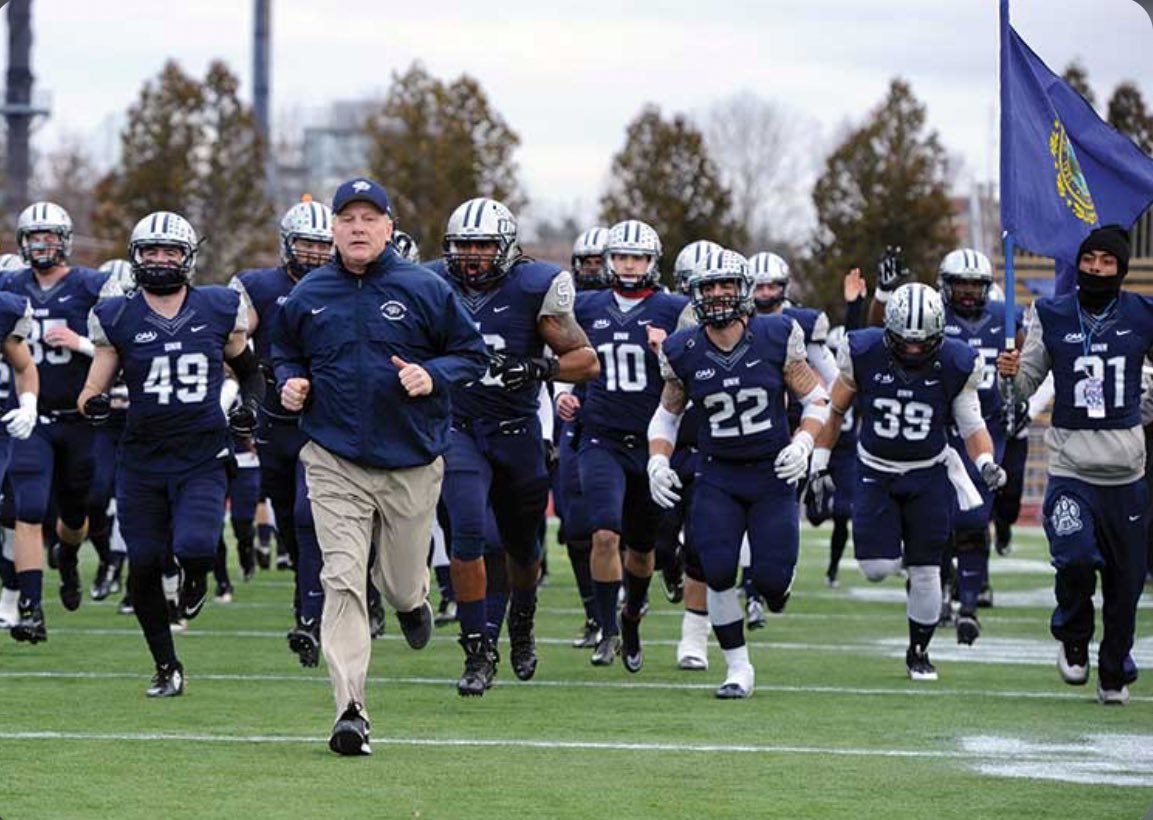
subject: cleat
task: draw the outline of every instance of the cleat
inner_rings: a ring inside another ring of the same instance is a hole
[[[431,605],[426,599],[420,606],[409,612],[398,612],[397,617],[403,634],[409,646],[415,650],[423,649],[429,642],[432,632],[433,614]]]
[[[725,682],[714,691],[715,698],[724,700],[733,699],[747,699],[753,694],[755,683],[755,670],[750,664],[729,670]]]
[[[595,647],[590,659],[590,663],[595,666],[611,666],[616,655],[620,654],[621,646],[621,641],[620,637],[616,635],[607,636],[603,636]]]
[[[330,750],[341,756],[366,756],[372,753],[369,740],[370,725],[363,713],[363,707],[353,700],[335,723],[329,742]]]
[[[673,604],[679,603],[683,600],[684,588],[684,574],[683,557],[680,549],[677,549],[672,557],[660,571],[662,586],[666,599]]]
[[[64,608],[69,611],[74,611],[79,608],[82,598],[82,586],[78,566],[78,561],[74,556],[70,558],[63,555],[61,550],[58,559],[58,568],[60,576],[59,595]]]
[[[27,601],[21,601],[18,606],[18,623],[11,627],[10,634],[13,639],[19,642],[37,643],[47,640],[46,626],[41,604],[32,604]]]
[[[458,622],[457,607],[455,600],[447,599],[442,597],[438,606],[436,615],[434,619],[434,625],[438,627]]]
[[[271,549],[269,545],[258,545],[254,551],[256,562],[260,569],[267,570],[270,568],[271,554]]]
[[[484,634],[461,635],[459,642],[465,653],[465,665],[463,673],[457,684],[458,694],[463,697],[481,696],[492,686],[496,671],[498,656],[490,639]]]
[[[228,604],[233,602],[233,593],[234,589],[232,584],[228,582],[218,583],[215,592],[214,599],[217,603]]]
[[[190,621],[194,619],[200,614],[207,599],[207,573],[192,574],[185,572],[180,591],[178,613],[181,620]]]
[[[146,696],[150,698],[163,698],[180,696],[184,693],[185,685],[182,665],[177,662],[172,664],[158,664],[149,687],[146,691]]]
[[[91,598],[95,601],[101,601],[120,592],[122,588],[120,579],[115,565],[101,562],[96,577],[90,591]]]
[[[997,554],[1002,557],[1008,557],[1012,552],[1012,543],[1010,540],[1002,541],[998,538],[995,542],[995,549]]]
[[[977,600],[977,604],[978,608],[993,608],[993,592],[990,586],[986,583],[979,592]]]
[[[99,596],[101,589],[101,582],[107,572],[109,564],[101,560],[98,565],[90,590],[90,597],[94,600],[102,600],[106,595]]]
[[[602,638],[600,627],[594,619],[586,619],[579,636],[570,643],[573,648],[594,648]]]
[[[307,622],[303,619],[299,619],[296,627],[287,634],[289,649],[296,654],[302,667],[309,668],[318,666],[320,652],[320,629],[319,622],[314,618]]]
[[[1078,686],[1086,684],[1088,679],[1089,664],[1088,643],[1063,642],[1059,650],[1057,662],[1058,671],[1063,681],[1068,684]]]
[[[171,601],[167,601],[167,605],[169,617],[170,632],[175,633],[183,633],[187,628],[187,621],[181,615],[178,605]]]
[[[508,634],[510,647],[509,656],[514,673],[519,680],[528,681],[534,676],[538,662],[533,631],[533,625],[536,607],[534,603],[526,607],[511,606],[508,615]]]
[[[644,659],[639,633],[640,618],[634,618],[628,613],[626,608],[622,608],[620,615],[621,637],[621,651],[622,663],[627,671],[633,674],[640,672],[643,667]]]
[[[703,625],[704,629],[698,628],[686,618],[682,625],[682,633],[676,649],[677,669],[689,671],[704,671],[708,669],[708,631],[707,620]]]
[[[47,548],[47,560],[48,568],[54,570],[59,570],[59,553],[60,545],[57,541]]]
[[[831,589],[835,589],[839,587],[839,582],[835,575],[826,575],[825,582],[827,587]]]
[[[957,637],[958,644],[971,645],[979,638],[981,629],[975,612],[969,613],[963,611],[958,615],[956,623]]]
[[[126,593],[120,602],[117,607],[117,613],[121,615],[130,615],[134,614],[134,606],[132,601],[131,594],[126,592]]]
[[[952,603],[947,596],[943,596],[942,604],[939,619],[939,626],[955,626],[956,620],[953,609]]]
[[[291,557],[287,553],[283,554],[278,554],[276,561],[276,569],[279,571],[288,571],[294,569]]]
[[[17,624],[20,620],[18,603],[19,599],[19,590],[4,588],[0,590],[0,629],[9,629]]]
[[[931,662],[927,653],[918,646],[907,649],[906,659],[907,673],[910,680],[917,681],[938,681],[938,673]]]
[[[1105,705],[1115,705],[1122,706],[1128,704],[1130,697],[1129,691],[1127,685],[1123,685],[1118,689],[1107,689],[1099,683],[1097,691],[1097,699],[1100,704]]]
[[[386,613],[382,599],[378,597],[369,601],[370,637],[375,640],[380,638],[385,634],[386,628]]]
[[[763,599],[756,595],[751,595],[748,599],[746,607],[747,621],[747,629],[754,630],[762,628],[766,625],[766,619],[764,603]]]

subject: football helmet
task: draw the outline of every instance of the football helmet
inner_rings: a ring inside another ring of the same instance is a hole
[[[896,288],[886,305],[884,319],[884,333],[886,345],[895,361],[903,367],[914,369],[925,364],[934,357],[943,343],[945,323],[944,309],[940,296],[936,290],[922,283],[909,283]]]
[[[474,198],[458,206],[449,217],[443,241],[443,250],[449,275],[462,284],[472,287],[485,287],[502,279],[522,255],[517,239],[517,222],[511,211],[499,201],[487,198]],[[495,255],[466,252],[463,246],[467,243],[490,242],[496,245]]]
[[[112,274],[110,278],[117,283],[123,293],[128,293],[136,289],[131,263],[123,259],[112,259],[101,264],[98,271]]]
[[[754,283],[754,291],[758,285],[767,284],[774,284],[780,287],[779,293],[776,297],[755,299],[756,308],[759,312],[770,313],[776,310],[785,301],[790,275],[789,267],[786,261],[778,255],[770,252],[760,252],[749,258],[749,267]]]
[[[626,220],[616,224],[610,229],[605,249],[605,265],[610,284],[615,290],[623,295],[627,295],[650,290],[656,288],[659,283],[659,265],[662,253],[661,241],[656,231],[650,225],[638,220]],[[637,256],[648,257],[649,261],[644,272],[637,276],[624,279],[613,266],[612,255]]]
[[[27,267],[21,256],[13,253],[0,254],[0,272],[13,271],[20,270]]]
[[[689,279],[692,274],[711,252],[724,250],[719,244],[708,240],[697,240],[686,245],[677,255],[674,264],[674,280],[677,291],[685,295],[689,295]]]
[[[988,292],[988,301],[995,302],[1005,302],[1005,297],[1004,292],[1000,285],[994,282],[994,283],[990,285]]]
[[[300,278],[311,270],[328,263],[333,243],[333,215],[328,205],[308,199],[292,206],[285,214],[280,223],[281,253],[282,262],[294,278]],[[294,249],[294,243],[299,239],[326,244],[330,249],[328,253],[318,253],[314,251],[301,251]]]
[[[417,264],[421,261],[420,249],[418,244],[410,234],[395,228],[392,234],[391,242],[398,254],[407,261]]]
[[[597,226],[582,232],[574,242],[571,258],[571,268],[578,290],[591,290],[605,288],[609,283],[604,259],[609,229]],[[591,271],[591,264],[585,265],[586,261],[597,257],[601,260],[599,268]]]
[[[740,254],[730,250],[711,251],[689,278],[690,297],[694,312],[699,322],[704,325],[723,326],[752,313],[754,309],[753,294],[753,280],[749,271],[747,260]],[[704,293],[706,284],[732,282],[736,284],[735,292],[719,293],[714,290],[708,294]]]
[[[195,266],[199,242],[195,231],[185,218],[173,212],[157,211],[139,221],[132,231],[129,246],[129,257],[134,278],[138,286],[148,292],[160,295],[175,293],[190,282]],[[145,263],[141,251],[151,247],[175,247],[183,252],[183,258],[177,263]]]
[[[986,255],[973,249],[964,248],[952,251],[945,256],[938,269],[938,285],[944,299],[960,316],[971,317],[979,316],[983,311],[988,300],[990,288],[993,284],[993,274],[991,262]],[[970,288],[957,288],[963,283],[974,283],[976,287]]]
[[[58,265],[66,264],[70,256],[72,247],[72,221],[67,211],[55,203],[42,201],[34,203],[23,210],[19,216],[16,231],[18,248],[25,263],[38,270],[47,270]],[[51,232],[59,237],[59,243],[32,242],[28,237],[31,233]]]

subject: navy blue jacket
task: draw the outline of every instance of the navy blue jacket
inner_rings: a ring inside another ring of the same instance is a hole
[[[289,378],[302,377],[312,381],[300,426],[313,441],[336,455],[370,468],[399,469],[429,464],[447,450],[450,421],[450,388],[482,377],[489,361],[483,338],[447,284],[425,268],[403,260],[390,246],[361,276],[347,271],[338,259],[312,271],[297,284],[281,308],[273,333],[272,348],[278,392]],[[393,355],[424,368],[433,380],[432,394],[411,399],[399,382],[397,367],[390,362]]]

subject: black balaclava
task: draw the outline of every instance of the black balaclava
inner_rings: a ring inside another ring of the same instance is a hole
[[[1124,279],[1127,274],[1130,255],[1129,232],[1119,225],[1111,224],[1096,229],[1090,233],[1082,243],[1078,251],[1077,289],[1079,302],[1086,310],[1096,313],[1104,309],[1117,297]],[[1117,260],[1117,275],[1112,277],[1103,277],[1091,275],[1080,270],[1080,259],[1086,252],[1104,251],[1114,256]]]

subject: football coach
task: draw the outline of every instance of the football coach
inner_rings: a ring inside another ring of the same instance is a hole
[[[371,643],[365,577],[372,543],[379,545],[372,579],[395,610],[409,646],[420,649],[429,641],[432,625],[426,562],[450,427],[450,387],[483,377],[489,359],[481,336],[444,280],[403,259],[390,244],[393,226],[389,197],[380,183],[359,177],[341,185],[333,198],[334,259],[301,279],[284,303],[272,341],[277,386],[285,409],[302,412],[301,427],[309,439],[300,454],[324,563],[321,577],[326,597],[322,618],[321,642],[335,696],[337,716],[329,746],[340,755],[370,754],[368,717],[364,704]]]

